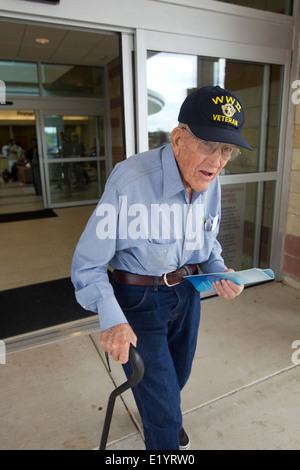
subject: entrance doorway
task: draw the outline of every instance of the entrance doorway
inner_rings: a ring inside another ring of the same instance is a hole
[[[111,167],[111,157],[108,133],[104,113],[95,116],[81,114],[77,115],[62,112],[55,114],[43,113],[43,139],[44,169],[48,207],[55,207],[93,203],[99,200],[103,190],[105,182]]]
[[[40,170],[37,155],[38,150],[36,146],[36,119],[34,110],[1,110],[0,115],[0,214],[38,210],[43,209],[43,203]]]
[[[43,37],[47,39],[48,46],[36,45],[42,29],[37,25],[0,20],[1,26],[6,29],[13,28],[19,32],[17,52],[16,56],[4,55],[0,61],[0,78],[5,83],[6,97],[6,104],[1,103],[0,114],[0,150],[6,147],[10,139],[19,140],[25,156],[22,162],[19,158],[12,175],[9,166],[9,160],[3,152],[0,157],[0,212],[21,212],[46,208],[93,204],[99,201],[106,180],[114,165],[125,157],[122,102],[120,34],[111,32],[83,31],[56,26],[43,27]],[[27,158],[27,153],[32,146],[32,139],[37,139],[38,167],[34,166]],[[9,182],[5,182],[10,172]]]

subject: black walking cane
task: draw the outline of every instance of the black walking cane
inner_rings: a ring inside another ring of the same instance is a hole
[[[105,450],[109,431],[113,412],[115,400],[117,396],[118,396],[130,388],[136,387],[143,377],[144,373],[144,363],[142,358],[140,354],[134,346],[130,345],[129,355],[129,359],[131,363],[133,370],[132,374],[127,381],[118,387],[110,394],[106,414],[102,434],[99,450]]]

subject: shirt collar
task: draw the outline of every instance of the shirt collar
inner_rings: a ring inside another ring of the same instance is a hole
[[[165,198],[171,197],[180,192],[185,192],[186,190],[182,181],[181,177],[174,154],[173,149],[171,143],[162,148],[162,157],[163,179],[163,194]],[[199,196],[207,191],[207,189],[202,192],[193,191],[192,204],[197,200]]]
[[[171,143],[162,148],[162,157],[163,179],[163,194],[165,198],[171,197],[176,194],[180,192],[185,190],[178,168],[174,154]]]

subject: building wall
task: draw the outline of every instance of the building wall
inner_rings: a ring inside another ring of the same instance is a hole
[[[284,282],[295,287],[300,288],[300,103],[295,106],[294,147],[292,157],[292,166],[290,180],[290,187],[286,233],[284,249],[283,275],[282,277]]]

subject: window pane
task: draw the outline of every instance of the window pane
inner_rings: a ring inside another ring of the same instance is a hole
[[[222,246],[223,250],[223,256],[227,265],[235,270],[248,269],[254,267],[258,267],[264,269],[269,267],[272,236],[272,229],[273,211],[275,192],[275,182],[270,182],[239,183],[232,185],[226,185],[222,186],[222,217],[218,239]]]
[[[0,78],[4,81],[6,88],[6,95],[8,96],[23,95],[38,96],[39,92],[38,75],[37,64],[33,63],[26,62],[0,61]]]
[[[279,127],[280,122],[281,100],[282,72],[283,67],[278,65],[266,65],[240,62],[227,60],[226,65],[225,88],[234,91],[240,98],[243,103],[245,110],[245,124],[242,131],[243,135],[253,148],[252,152],[245,149],[241,149],[242,153],[241,157],[229,164],[225,169],[224,174],[231,174],[273,171],[277,170]]]
[[[244,6],[256,9],[279,13],[281,14],[292,15],[293,13],[293,0],[264,0],[266,1],[258,0],[217,0],[219,1],[223,1],[224,3],[228,3],[237,5]]]
[[[197,85],[197,58],[196,56],[167,53],[162,52],[158,53],[148,51],[147,72],[148,100],[148,117],[149,149],[154,148],[166,142],[170,142],[170,134],[172,130],[177,124],[177,119],[180,107],[189,90],[193,90]]]
[[[253,148],[253,152],[243,149],[241,157],[230,163],[224,169],[222,174],[238,174],[271,171],[277,170],[277,159],[281,97],[282,75],[283,66],[236,61],[219,58],[208,58],[196,56],[161,52],[157,53],[149,51],[147,65],[149,149],[170,141],[170,133],[177,124],[177,120],[180,107],[186,96],[196,88],[209,85],[219,85],[236,93],[243,103],[245,110],[245,124],[243,130],[243,135]]]
[[[69,65],[42,64],[42,72],[43,94],[46,96],[57,96],[80,97],[90,97],[105,98],[104,67],[93,67]]]
[[[105,155],[103,116],[96,117],[90,116],[71,116],[49,115],[44,117],[44,127],[47,155],[48,159],[59,157],[67,158],[92,156],[97,157]]]
[[[51,201],[53,204],[65,202],[89,200],[98,200],[100,196],[99,191],[98,177],[102,178],[102,173],[105,172],[105,162],[93,161],[86,160],[85,162],[69,162],[48,164],[49,178],[51,197]]]
[[[106,161],[104,135],[104,122],[102,116],[92,116],[48,115],[44,117],[44,135],[48,161],[49,189],[51,196],[51,203],[55,204],[59,203],[68,202],[92,200],[98,200],[102,193],[106,179]]]

